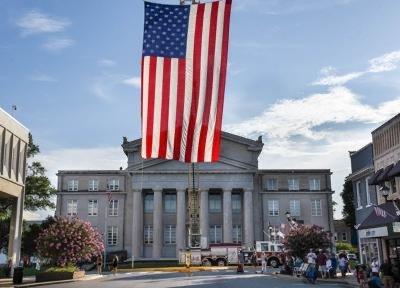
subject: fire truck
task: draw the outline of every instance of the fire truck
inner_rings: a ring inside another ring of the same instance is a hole
[[[267,265],[275,268],[279,267],[282,263],[281,259],[284,259],[285,255],[283,249],[283,244],[278,243],[269,241],[256,241],[256,246],[257,260],[260,265],[261,262],[263,253],[265,253],[265,256],[267,261]]]

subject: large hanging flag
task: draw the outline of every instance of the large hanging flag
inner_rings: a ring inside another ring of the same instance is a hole
[[[189,5],[167,5],[145,2],[145,20],[143,46],[141,83],[142,91],[142,157],[146,159],[151,158],[173,159],[188,162],[213,162],[219,159],[221,129],[226,78],[229,30],[231,9],[231,0],[223,0],[214,2]]]

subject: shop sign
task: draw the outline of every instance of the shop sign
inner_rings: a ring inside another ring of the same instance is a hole
[[[359,230],[360,239],[361,238],[371,238],[380,237],[384,237],[388,236],[388,230],[386,226],[384,227],[380,227],[368,229]]]
[[[393,232],[396,233],[400,233],[400,222],[393,222],[392,224],[393,228]]]

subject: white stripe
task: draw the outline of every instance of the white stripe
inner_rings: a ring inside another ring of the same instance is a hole
[[[169,102],[168,130],[167,144],[166,157],[168,159],[172,159],[174,150],[174,144],[176,117],[177,94],[178,70],[178,63],[179,59],[175,58],[171,58],[171,62],[170,83]]]
[[[151,158],[158,158],[159,156],[160,127],[161,113],[162,103],[162,97],[163,75],[164,57],[157,57],[156,71],[155,88],[154,110],[153,125],[153,136],[152,149]]]
[[[146,142],[147,126],[148,106],[148,102],[149,74],[150,58],[149,56],[145,56],[143,60],[144,61],[143,66],[143,85],[142,89],[143,93],[143,104],[142,102],[143,109],[142,114],[143,112],[142,118],[143,116],[142,123],[142,148],[141,152],[142,158],[146,159]]]
[[[204,162],[211,162],[212,158],[213,143],[216,120],[217,107],[220,76],[221,61],[222,55],[223,25],[224,27],[225,1],[219,2],[217,23],[215,52],[214,65],[213,83],[212,96],[208,126],[207,136],[206,140]]]
[[[192,97],[193,73],[193,63],[195,27],[196,23],[197,9],[197,5],[191,5],[190,10],[188,30],[187,40],[186,57],[185,82],[185,89],[184,110],[182,128],[180,158],[181,162],[185,160],[186,144],[189,123],[191,104]]]
[[[206,92],[207,82],[207,76],[208,56],[210,24],[212,3],[206,3],[205,6],[203,21],[202,41],[200,77],[198,109],[197,108],[196,122],[194,132],[192,150],[191,158],[191,162],[197,162],[198,154],[199,141],[202,123],[204,108]]]

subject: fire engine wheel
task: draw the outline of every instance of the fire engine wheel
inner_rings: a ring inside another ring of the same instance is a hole
[[[218,260],[217,261],[217,266],[226,266],[225,261],[226,260],[220,259]]]
[[[274,259],[270,259],[269,262],[269,266],[272,266],[274,268],[278,268],[279,266],[279,261],[277,259],[273,258]]]
[[[212,264],[210,260],[206,259],[205,258],[202,262],[202,266],[212,266]]]

